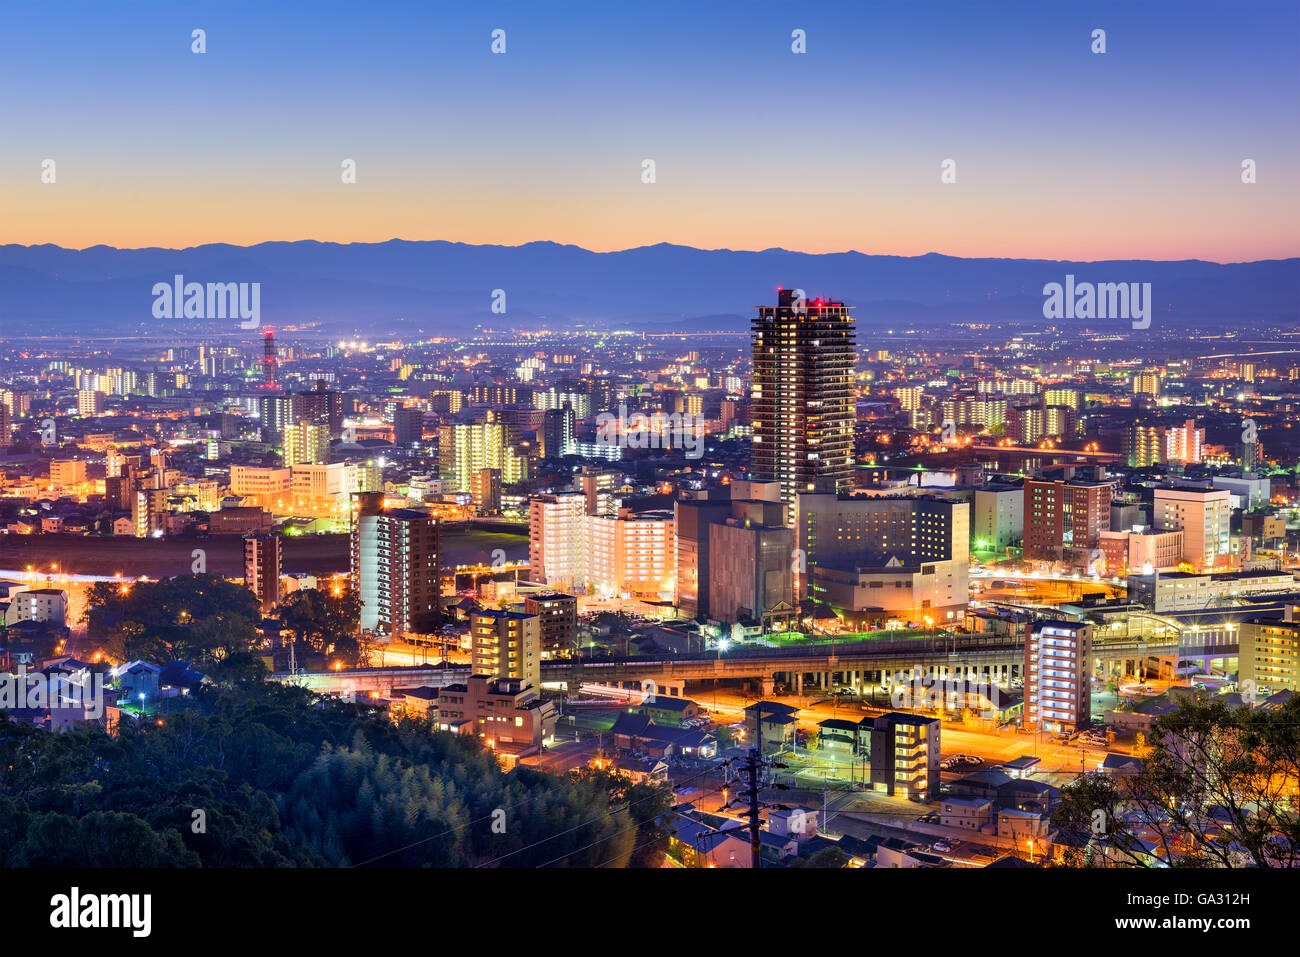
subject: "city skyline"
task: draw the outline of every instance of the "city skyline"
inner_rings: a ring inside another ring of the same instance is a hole
[[[627,4],[262,2],[74,4],[0,11],[0,860],[18,932],[84,930],[186,942],[204,934],[279,945],[358,927],[387,944],[430,938],[411,895],[413,869],[494,870],[492,891],[457,895],[457,917],[546,932],[551,912],[585,905],[556,869],[639,869],[683,892],[672,916],[744,913],[742,870],[860,870],[846,892],[908,899],[888,919],[919,944],[934,912],[972,907],[1031,934],[1058,927],[1065,900],[1083,933],[1260,929],[1287,921],[1274,869],[1300,866],[1300,5],[1005,0],[991,5],[916,0]],[[640,902],[605,893],[592,902],[630,928]],[[272,917],[249,930],[248,900]]]

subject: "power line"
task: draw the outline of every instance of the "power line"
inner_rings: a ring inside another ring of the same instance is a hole
[[[565,830],[522,846],[521,847],[475,866],[480,867],[487,866],[558,837],[589,825],[594,824],[625,810],[658,796],[653,792],[645,797],[628,803],[620,807],[611,809],[599,816],[586,821]],[[714,769],[708,768],[690,777],[679,783],[684,784],[710,773]],[[555,859],[558,860],[583,848],[579,848]]]
[[[463,829],[477,823],[494,817],[498,810],[512,809],[533,799],[535,795],[530,795],[501,809],[495,809],[491,812],[481,817],[447,829],[439,833],[386,852],[359,863],[351,865],[351,867],[361,867],[389,856],[403,852],[412,848]]]

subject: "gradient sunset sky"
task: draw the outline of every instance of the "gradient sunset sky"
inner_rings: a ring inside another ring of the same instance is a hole
[[[139,247],[309,239],[362,243],[398,238],[512,244],[547,239],[605,251],[666,241],[703,247],[1094,260],[1113,258],[1253,260],[1300,256],[1300,19],[1297,2],[1227,3],[929,3],[917,0],[839,2],[429,3],[309,2],[7,4],[0,18],[0,243]],[[1239,172],[1246,157],[1257,162],[1258,183],[1244,186]],[[957,183],[940,183],[940,163],[950,157],[957,163]],[[507,54],[489,52],[492,29],[507,30]],[[190,53],[192,29],[207,30],[207,54]],[[358,184],[341,183],[340,163],[356,160]],[[1106,30],[1108,53],[1089,51],[1094,28]],[[789,50],[795,27],[807,31],[807,54]],[[657,183],[640,182],[644,158],[657,161]],[[57,184],[39,181],[46,157],[57,162]]]

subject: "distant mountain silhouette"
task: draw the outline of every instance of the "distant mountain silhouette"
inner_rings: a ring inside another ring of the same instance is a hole
[[[931,253],[913,258],[855,253],[809,254],[778,249],[758,251],[704,250],[665,243],[604,254],[544,241],[514,247],[395,239],[375,244],[339,244],[310,241],[264,243],[249,247],[215,244],[182,249],[118,249],[101,245],[78,251],[54,246],[0,246],[0,334],[144,335],[237,328],[235,320],[155,320],[152,287],[181,273],[187,282],[261,282],[261,319],[264,325],[310,327],[326,335],[399,335],[407,339],[486,328],[744,329],[755,305],[773,303],[778,285],[800,286],[811,296],[833,297],[857,307],[859,321],[924,323],[960,320],[1041,324],[1044,283],[1061,282],[1069,272],[1082,282],[1151,282],[1154,316],[1194,322],[1295,321],[1300,318],[1300,259],[1224,264],[1195,260],[1074,262],[1010,259],[965,259]],[[505,315],[492,313],[493,290],[505,290]]]

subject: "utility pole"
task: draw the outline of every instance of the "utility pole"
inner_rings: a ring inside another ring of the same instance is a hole
[[[746,762],[746,771],[748,775],[748,784],[747,793],[749,800],[749,810],[741,815],[749,818],[751,854],[751,867],[756,869],[761,867],[761,844],[760,835],[761,825],[758,783],[758,772],[761,765],[761,759],[756,749],[751,749]]]
[[[743,798],[748,806],[746,810],[739,812],[739,816],[747,819],[747,823],[727,828],[714,830],[713,834],[720,835],[748,831],[751,851],[751,868],[761,868],[761,804],[759,800],[759,775],[765,764],[758,749],[751,746],[744,761],[742,773],[747,779],[742,791],[736,798],[724,805],[724,809]],[[775,763],[771,767],[781,768],[786,766]],[[785,785],[776,784],[777,789],[786,789]]]

